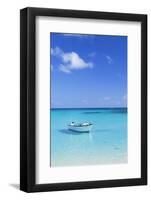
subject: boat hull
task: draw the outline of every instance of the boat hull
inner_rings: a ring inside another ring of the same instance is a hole
[[[84,127],[80,126],[82,127],[78,126],[77,127],[75,126],[70,126],[69,124],[68,128],[69,130],[77,132],[90,132],[92,127],[92,125],[91,125]]]

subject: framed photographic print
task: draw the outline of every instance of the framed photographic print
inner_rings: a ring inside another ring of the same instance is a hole
[[[39,8],[26,8],[21,10],[20,15],[20,119],[20,189],[27,192],[32,192],[77,189],[82,189],[120,186],[147,185],[147,16],[142,14],[129,14],[55,9]]]

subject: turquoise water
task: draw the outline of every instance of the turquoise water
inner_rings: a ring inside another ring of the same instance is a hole
[[[50,163],[51,167],[68,166],[98,165],[105,164],[113,164],[126,163],[128,158],[127,153],[127,108],[102,108],[98,109],[51,109],[51,134],[50,138],[51,142],[50,155]],[[88,121],[94,124],[90,133],[83,133],[73,132],[67,129],[67,125],[72,121],[77,122],[81,122]]]

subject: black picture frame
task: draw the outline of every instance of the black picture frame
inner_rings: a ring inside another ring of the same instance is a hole
[[[20,13],[20,190],[27,192],[38,192],[49,191],[81,189],[115,187],[127,186],[140,185],[147,185],[147,15],[139,14],[128,14],[120,13],[102,12],[69,10],[59,9],[37,8],[28,7],[21,10]],[[36,112],[35,104],[36,100],[35,87],[36,87],[35,82],[36,77],[35,74],[36,70],[35,59],[35,20],[37,16],[49,16],[60,17],[73,18],[94,19],[113,20],[141,22],[141,156],[141,178],[124,179],[116,180],[104,180],[94,181],[76,182],[64,183],[36,184],[35,180],[36,178],[36,167],[35,156],[36,152],[35,147],[36,146],[35,139],[36,135],[35,122],[35,110]]]

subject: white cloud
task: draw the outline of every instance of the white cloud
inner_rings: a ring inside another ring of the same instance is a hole
[[[58,47],[53,48],[55,49],[51,48],[51,55],[54,56],[61,56],[63,53],[63,51]]]
[[[66,53],[63,55],[63,59],[64,63],[67,63],[67,67],[70,69],[79,69],[88,68],[92,68],[93,66],[94,65],[90,62],[86,62],[81,58],[80,57],[76,52],[72,52],[70,53]]]
[[[59,70],[64,72],[67,73],[71,73],[72,70],[75,70],[89,68],[93,68],[93,63],[91,62],[87,62],[78,55],[78,53],[74,52],[68,52],[66,53],[58,47],[57,47],[53,49],[51,49],[51,55],[58,57],[60,57],[60,58],[62,62],[59,67]]]
[[[105,55],[105,56],[107,60],[108,64],[112,64],[113,62],[112,58],[108,55]]]
[[[62,64],[59,66],[59,70],[63,72],[68,73],[68,74],[72,72],[68,69],[68,67]]]

